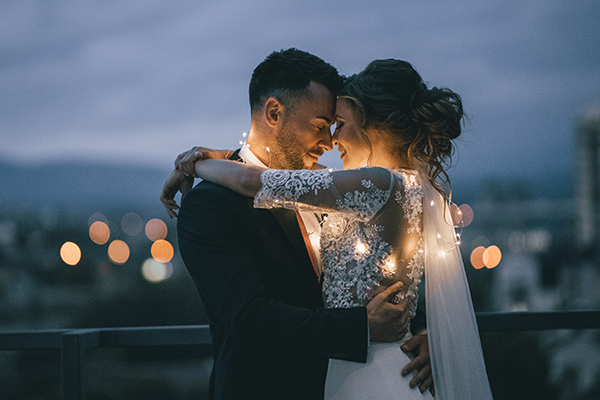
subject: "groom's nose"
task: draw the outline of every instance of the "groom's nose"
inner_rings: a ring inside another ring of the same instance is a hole
[[[327,127],[322,129],[321,130],[318,144],[323,150],[328,151],[332,151],[333,147],[332,144],[332,140],[331,133],[329,127]]]

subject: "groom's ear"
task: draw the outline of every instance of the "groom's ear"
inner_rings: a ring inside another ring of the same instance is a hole
[[[274,128],[281,123],[281,118],[284,110],[284,106],[280,103],[278,99],[274,97],[269,97],[265,104],[264,113],[265,119],[268,125],[272,128]]]

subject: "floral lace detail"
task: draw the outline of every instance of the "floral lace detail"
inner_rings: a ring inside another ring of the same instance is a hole
[[[378,286],[383,278],[392,276],[396,271],[395,266],[389,262],[391,251],[391,246],[379,236],[380,226],[370,224],[348,214],[337,213],[329,216],[327,227],[323,228],[321,238],[321,255],[325,271],[324,275],[323,288],[326,303],[328,307],[347,308],[366,304],[369,299],[369,294],[374,287]]]
[[[294,209],[298,198],[310,191],[314,191],[316,195],[319,190],[326,189],[333,183],[333,179],[329,170],[323,169],[318,171],[308,170],[265,170],[260,176],[262,186],[260,190],[254,198],[254,207],[259,208],[271,208],[278,207]]]
[[[412,319],[416,313],[418,298],[418,287],[424,270],[423,241],[421,237],[422,191],[414,173],[409,173],[402,171],[393,172],[403,184],[404,189],[397,192],[394,199],[389,198],[390,191],[379,190],[369,181],[362,181],[362,186],[366,188],[367,192],[346,193],[343,200],[338,200],[339,209],[351,209],[354,214],[338,213],[330,215],[327,225],[323,227],[321,238],[321,252],[325,273],[323,283],[323,289],[327,307],[346,308],[366,305],[373,289],[380,285],[382,279],[392,277],[397,273],[397,267],[392,260],[393,251],[392,246],[380,237],[380,232],[384,231],[384,226],[369,222],[382,207],[386,207],[389,201],[395,202],[403,207],[401,213],[408,222],[408,233],[415,232],[420,235],[412,259],[404,266],[410,285],[395,298],[396,302],[409,297],[409,315]]]
[[[423,195],[421,186],[418,183],[414,173],[409,173],[400,170],[396,170],[395,173],[402,176],[404,183],[404,198],[399,190],[395,194],[395,199],[397,203],[402,205],[405,217],[409,222],[409,227],[408,232],[421,232],[420,223],[422,211],[422,199]]]
[[[394,172],[397,176],[402,177],[404,184],[404,197],[399,190],[395,194],[395,199],[397,203],[402,205],[404,216],[409,221],[408,233],[416,232],[421,235],[421,225],[423,193],[422,188],[418,182],[415,173],[402,170],[395,170]],[[409,315],[412,319],[415,316],[418,302],[418,285],[420,284],[424,269],[423,239],[421,237],[418,242],[414,256],[406,267],[408,272],[407,276],[411,282],[406,292],[400,292],[396,297],[397,302],[405,298],[409,297]]]
[[[345,194],[343,199],[338,199],[337,202],[338,208],[342,211],[350,211],[365,220],[371,219],[382,207],[388,200],[390,195],[391,189],[383,190],[377,188],[370,180],[362,180],[362,186],[366,188],[367,192],[355,190],[354,193],[348,192]]]
[[[408,272],[407,277],[412,281],[406,292],[399,292],[394,301],[397,303],[408,297],[409,301],[408,305],[409,309],[409,317],[413,318],[416,314],[418,303],[418,286],[421,282],[421,278],[424,271],[424,262],[423,241],[421,237],[418,243],[416,251],[413,257],[407,266]]]
[[[279,207],[297,209],[313,209],[328,213],[328,217],[321,230],[321,259],[324,271],[323,288],[324,299],[327,307],[346,308],[366,305],[376,288],[385,280],[385,284],[401,279],[409,285],[396,297],[397,301],[409,298],[409,314],[412,318],[416,312],[418,296],[417,288],[424,270],[424,261],[422,231],[422,189],[417,180],[416,171],[394,170],[388,189],[380,189],[369,179],[358,180],[344,193],[339,193],[332,173],[328,170],[308,171],[267,170],[261,174],[262,188],[255,198],[255,206],[262,208]],[[403,246],[405,235],[413,236],[415,247],[411,249],[404,249],[407,259],[397,260],[393,246]],[[385,229],[400,223],[397,218],[404,219],[405,230]],[[377,178],[382,178],[380,169],[375,171]],[[319,209],[319,204],[325,204],[326,209]],[[312,205],[300,201],[314,201]],[[352,181],[345,178],[344,185]],[[364,177],[365,171],[359,173]],[[396,195],[391,196],[393,189]]]

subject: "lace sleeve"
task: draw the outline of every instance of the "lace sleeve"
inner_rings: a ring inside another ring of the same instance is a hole
[[[393,182],[391,171],[383,168],[368,167],[353,170],[335,171],[330,169],[314,170],[266,170],[261,175],[262,186],[254,199],[254,207],[259,208],[283,208],[299,210],[328,212],[333,211],[352,213],[367,219],[372,218],[389,199]]]

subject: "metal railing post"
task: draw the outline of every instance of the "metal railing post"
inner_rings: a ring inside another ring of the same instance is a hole
[[[85,350],[100,346],[100,331],[97,329],[87,329],[85,330],[77,330],[64,333],[61,338],[61,351],[64,399],[67,400],[82,400],[85,398],[84,389],[84,376],[85,378],[84,364]]]

